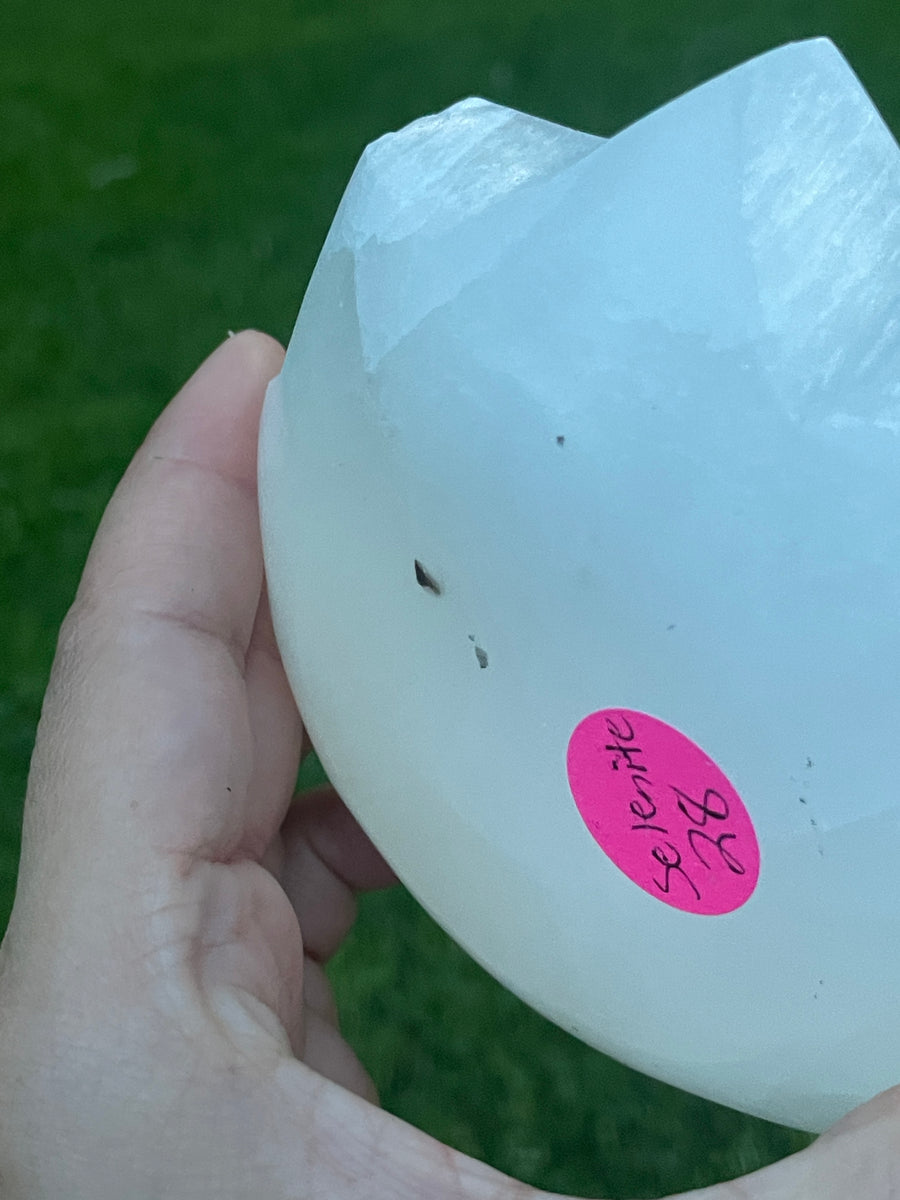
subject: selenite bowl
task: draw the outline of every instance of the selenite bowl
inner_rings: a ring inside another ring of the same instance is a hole
[[[279,645],[304,720],[329,777],[413,894],[476,959],[532,1006],[580,1038],[639,1069],[716,1101],[814,1131],[900,1078],[900,522],[900,151],[848,65],[827,40],[782,47],[698,88],[606,141],[472,98],[368,146],[349,184],[305,296],[281,375],[269,386],[260,438],[260,495],[268,583]]]

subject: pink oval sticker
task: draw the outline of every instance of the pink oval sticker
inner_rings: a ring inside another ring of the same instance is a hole
[[[691,740],[671,726],[647,714],[627,709],[607,709],[591,714],[578,724],[569,742],[567,761],[569,782],[579,812],[595,840],[618,867],[646,892],[681,910],[704,915],[720,915],[737,909],[752,896],[759,876],[760,854],[754,827],[741,798],[719,767]]]

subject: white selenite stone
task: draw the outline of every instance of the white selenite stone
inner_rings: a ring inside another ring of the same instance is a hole
[[[483,965],[536,1008],[586,1041],[646,1072],[739,1109],[816,1131],[900,1077],[900,439],[900,151],[847,64],[825,39],[782,47],[698,88],[606,141],[472,99],[374,142],[355,170],[308,289],[281,376],[269,387],[260,440],[260,491],[266,565],[277,636],[297,700],[329,776],[415,896]],[[582,718],[608,707],[650,713],[696,741],[736,787],[754,825],[762,855],[758,886],[746,904],[717,916],[684,912],[636,885],[600,848],[577,811],[566,773],[567,743]]]

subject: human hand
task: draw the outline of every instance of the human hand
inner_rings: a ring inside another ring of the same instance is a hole
[[[245,332],[219,347],[161,416],[115,492],[96,538],[73,606],[63,626],[40,724],[28,789],[19,885],[11,923],[0,953],[0,1194],[4,1200],[148,1200],[161,1196],[190,1200],[523,1200],[540,1194],[448,1148],[378,1109],[370,1080],[337,1031],[334,1003],[322,966],[353,921],[355,889],[388,884],[392,874],[332,792],[291,800],[304,735],[275,645],[265,593],[256,501],[256,433],[265,383],[281,368],[282,350],[264,335]],[[889,1092],[802,1153],[741,1181],[696,1193],[695,1200],[884,1197],[900,1194],[898,1098]]]

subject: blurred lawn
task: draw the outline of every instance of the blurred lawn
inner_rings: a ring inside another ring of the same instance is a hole
[[[0,21],[0,415],[0,928],[11,908],[27,762],[58,625],[73,593],[90,538],[113,486],[154,415],[191,369],[231,329],[254,325],[287,339],[311,268],[351,168],[367,140],[471,93],[555,120],[606,135],[688,87],[762,50],[801,36],[828,34],[843,48],[894,129],[900,129],[900,11],[895,0],[701,0],[675,5],[663,0],[380,0],[257,0],[251,6],[231,0],[78,0],[3,0]],[[806,1138],[674,1092],[592,1052],[541,1020],[493,983],[436,929],[406,893],[399,891],[369,898],[351,941],[333,965],[346,1031],[377,1080],[386,1106],[451,1143],[548,1189],[585,1195],[654,1196],[742,1173],[805,1143]]]

